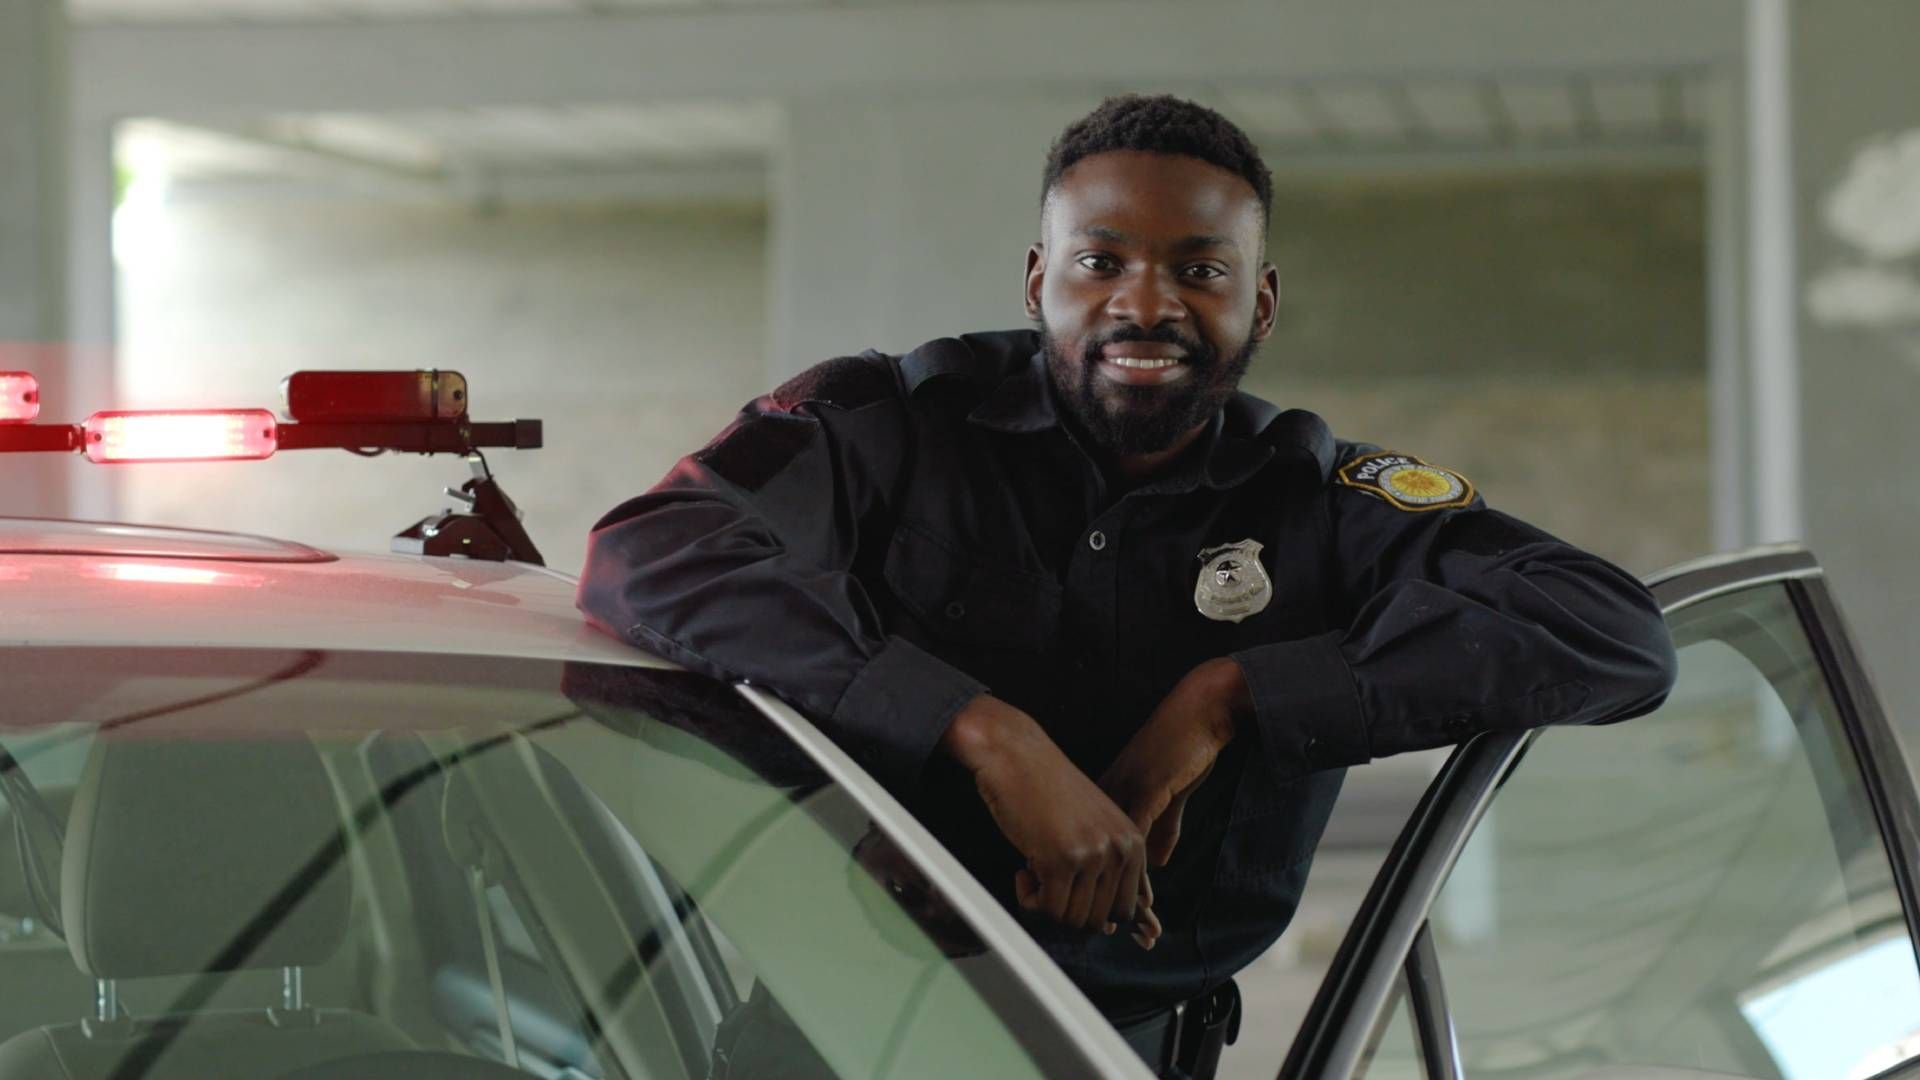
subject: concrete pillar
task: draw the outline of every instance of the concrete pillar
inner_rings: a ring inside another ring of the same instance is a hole
[[[1047,149],[1062,127],[1097,104],[1098,98],[981,97],[880,99],[806,99],[790,105],[787,137],[775,163],[771,194],[769,358],[776,380],[825,358],[871,348],[905,350],[934,336],[1025,325],[1020,293],[1025,249],[1037,238],[1041,175]]]
[[[1744,116],[1748,184],[1746,194],[1749,228],[1746,265],[1749,311],[1748,333],[1744,341],[1748,356],[1752,482],[1755,537],[1764,542],[1795,540],[1804,536],[1806,515],[1803,503],[1799,397],[1800,364],[1797,335],[1797,247],[1793,224],[1795,195],[1791,93],[1802,74],[1791,69],[1793,0],[1748,0],[1744,63],[1748,98]]]
[[[1746,129],[1746,74],[1743,66],[1728,64],[1716,70],[1708,81],[1705,159],[1709,386],[1709,446],[1714,550],[1730,550],[1757,543],[1754,433],[1750,418],[1753,397],[1747,345],[1750,336],[1751,286],[1747,271],[1749,222]]]
[[[1905,0],[1854,0],[1841,4],[1797,0],[1792,6],[1791,60],[1799,290],[1800,402],[1807,536],[1830,573],[1896,724],[1908,737],[1920,735],[1920,622],[1913,607],[1920,585],[1914,538],[1920,534],[1920,486],[1908,481],[1906,464],[1920,455],[1920,243],[1920,100],[1917,96],[1911,44],[1920,40],[1920,6]]]
[[[70,397],[59,418],[77,420],[95,411],[123,405],[117,382],[118,337],[117,274],[113,250],[113,222],[116,204],[115,123],[111,118],[87,108],[84,100],[77,100],[70,118],[65,149],[67,154],[65,241],[67,363],[64,378]],[[86,520],[118,520],[121,504],[117,486],[132,479],[122,470],[84,465],[68,469],[67,514]],[[83,98],[84,87],[76,87],[76,98]]]
[[[66,30],[63,0],[10,0],[0,4],[0,369],[30,369],[41,382],[49,416],[66,391],[64,373],[66,330],[65,230]],[[54,458],[21,455],[0,462],[0,515],[43,516],[67,512],[65,485],[73,463]]]

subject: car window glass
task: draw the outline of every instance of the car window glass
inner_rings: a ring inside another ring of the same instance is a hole
[[[1357,1065],[1354,1076],[1371,1080],[1424,1080],[1428,1076],[1418,1045],[1405,976],[1403,972],[1396,979],[1388,1007],[1377,1024],[1372,1036],[1370,1048]]]
[[[487,905],[501,947],[525,959],[538,962],[540,954],[524,919],[514,905],[504,886],[496,884],[486,888]]]
[[[21,778],[52,806],[65,834],[34,838],[54,913],[76,881],[90,913],[78,926],[17,925],[34,917],[10,828],[0,842],[0,943],[0,1056],[81,1038],[106,1010],[126,1052],[252,1074],[290,1045],[344,1064],[314,1077],[346,1076],[369,1053],[491,1058],[536,1075],[752,1076],[774,1061],[796,1076],[924,1076],[960,1059],[993,1076],[1036,1076],[1075,1061],[1018,975],[980,939],[858,803],[725,685],[681,672],[502,658],[232,650],[47,648],[0,650],[0,677],[15,695],[0,730]],[[499,1028],[503,1002],[515,1049]]]
[[[1693,1070],[1757,1078],[1865,1077],[1906,1056],[1920,1030],[1920,978],[1886,853],[1849,742],[1788,595],[1777,584],[1702,602],[1673,619],[1682,675],[1670,701],[1655,714],[1616,726],[1544,730],[1503,785],[1453,870],[1430,916],[1466,1070],[1510,1077],[1577,1077],[1617,1068]]]

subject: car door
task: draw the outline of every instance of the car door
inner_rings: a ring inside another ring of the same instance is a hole
[[[1589,1080],[1621,1076],[1770,1078],[1920,1076],[1920,962],[1916,961],[1915,857],[1920,813],[1911,776],[1813,558],[1798,548],[1773,548],[1687,565],[1651,581],[1679,645],[1680,681],[1661,710],[1621,725],[1479,736],[1452,755],[1397,841],[1343,945],[1281,1073],[1282,1077],[1563,1078]]]

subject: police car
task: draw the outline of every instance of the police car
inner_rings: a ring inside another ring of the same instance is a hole
[[[767,693],[690,674],[590,630],[573,607],[574,581],[545,567],[482,454],[539,445],[538,422],[473,422],[457,375],[307,372],[287,380],[285,418],[265,410],[96,414],[80,424],[42,423],[31,376],[0,372],[0,453],[77,453],[118,468],[156,460],[252,459],[307,448],[459,454],[472,465],[459,508],[406,528],[386,553],[349,554],[255,536],[62,521],[0,520],[0,1076],[704,1077],[756,1075],[727,1023],[750,1001],[779,1011],[814,1069],[844,1076],[1147,1076],[1100,1015],[927,831],[805,719]],[[1920,969],[1915,960],[1920,801],[1812,558],[1782,547],[1685,566],[1652,581],[1681,648],[1681,682],[1661,711],[1625,725],[1483,735],[1453,753],[1407,822],[1305,1018],[1249,1012],[1243,1029],[1297,1032],[1284,1059],[1232,1063],[1240,1074],[1290,1077],[1920,1076]]]

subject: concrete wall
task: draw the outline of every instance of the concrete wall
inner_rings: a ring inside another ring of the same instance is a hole
[[[1857,0],[1844,4],[1795,3],[1793,28],[1794,149],[1799,208],[1799,250],[1803,277],[1815,302],[1800,322],[1800,379],[1806,536],[1827,568],[1895,721],[1909,736],[1920,730],[1920,669],[1912,662],[1920,636],[1912,611],[1920,580],[1913,548],[1920,521],[1920,488],[1905,482],[1903,464],[1920,453],[1920,269],[1920,81],[1915,74],[1913,43],[1920,40],[1920,7],[1904,0]]]
[[[586,532],[598,514],[652,484],[674,460],[723,426],[739,404],[763,389],[764,221],[757,212],[714,210],[667,214],[634,209],[518,210],[486,217],[453,208],[293,203],[180,206],[169,211],[162,234],[123,275],[124,357],[121,397],[130,406],[234,404],[278,407],[279,379],[301,368],[450,368],[467,375],[477,418],[539,417],[546,421],[546,449],[495,453],[490,459],[551,565],[574,571],[583,560]],[[452,458],[357,458],[340,451],[286,453],[271,463],[151,467],[122,477],[128,519],[264,531],[337,547],[384,549],[391,534],[449,503],[439,488],[466,479],[465,466]]]
[[[1249,388],[1273,401],[1320,411],[1343,437],[1378,442],[1466,472],[1493,504],[1644,573],[1707,551],[1710,543],[1706,409],[1703,190],[1698,172],[1656,174],[1557,174],[1279,178],[1269,250],[1282,278],[1282,321],[1249,376]]]
[[[0,370],[33,370],[45,395],[55,398],[65,389],[65,227],[67,207],[65,198],[67,39],[64,10],[57,0],[13,0],[0,4]],[[0,514],[51,515],[66,511],[60,463],[39,457],[15,457],[0,468]]]
[[[829,98],[789,103],[787,128],[772,174],[773,233],[769,352],[777,372],[789,373],[848,348],[849,337],[866,347],[903,351],[933,336],[1020,322],[1024,254],[1037,235],[1041,173],[1048,148],[1064,127],[1099,104],[1099,94],[907,95],[887,100]]]
[[[517,209],[486,217],[450,209],[292,203],[181,205],[123,274],[127,354],[122,397],[131,404],[274,404],[279,378],[300,367],[450,367],[469,376],[477,415],[545,417],[548,449],[493,459],[553,565],[577,569],[591,521],[719,428],[741,401],[766,388],[766,223],[751,212]],[[1282,184],[1273,247],[1285,279],[1285,320],[1249,378],[1256,393],[1323,412],[1343,435],[1391,444],[1467,472],[1497,504],[1644,572],[1708,547],[1697,176],[1542,176],[1364,180],[1324,178]],[[273,531],[328,545],[383,548],[388,535],[445,504],[438,487],[464,478],[456,461],[356,457],[325,452],[287,455],[269,465],[167,467],[122,475],[131,519]],[[987,266],[938,270],[1006,284],[1003,325],[1018,325],[1018,250]],[[980,327],[925,324],[920,337]],[[850,329],[839,352],[869,344]]]

